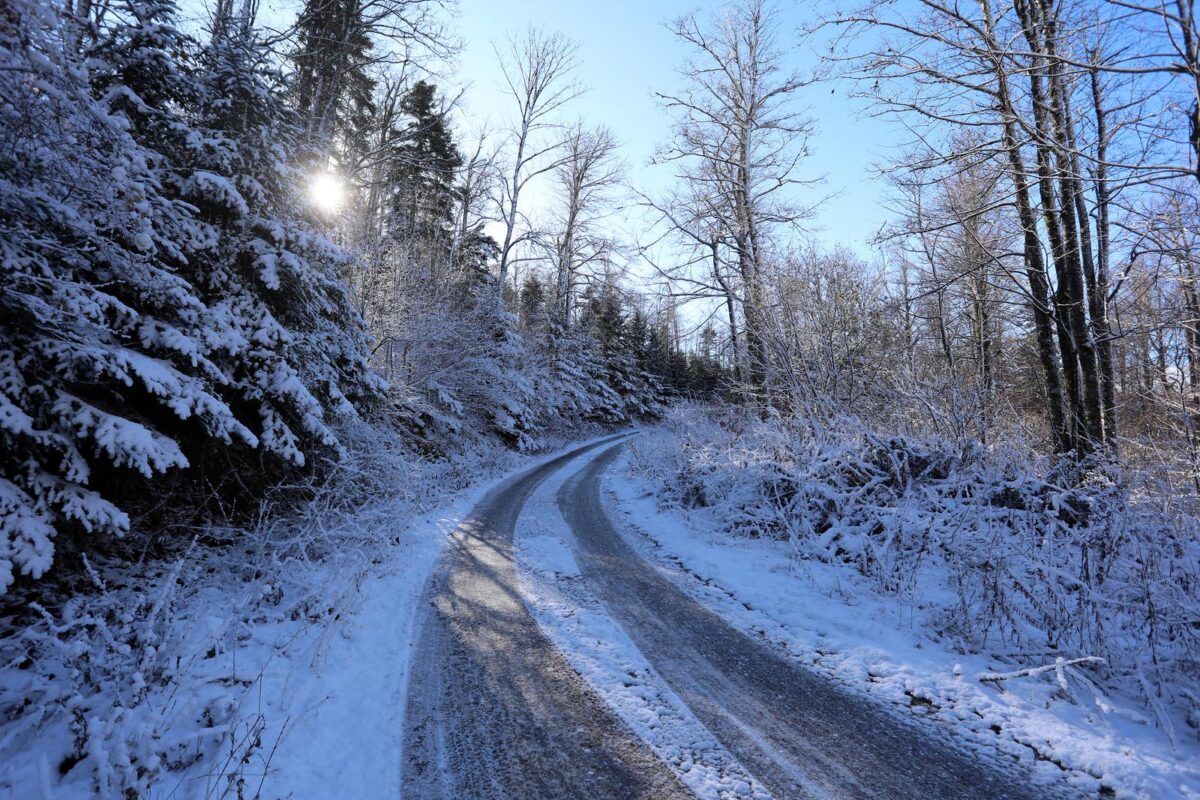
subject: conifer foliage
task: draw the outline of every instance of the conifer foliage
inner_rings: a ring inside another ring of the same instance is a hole
[[[366,365],[366,337],[335,274],[347,256],[303,221],[293,123],[249,31],[233,29],[204,47],[178,32],[168,0],[118,0],[99,29],[38,0],[13,0],[0,11],[0,223],[6,234],[0,238],[0,592],[21,574],[37,578],[50,568],[56,543],[129,530],[129,482],[187,468],[193,475],[219,456],[224,474],[249,486],[278,478],[287,465],[303,466],[317,449],[338,447],[330,420],[364,407],[384,386]]]

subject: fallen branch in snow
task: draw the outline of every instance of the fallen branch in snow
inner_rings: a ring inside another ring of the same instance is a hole
[[[980,673],[975,677],[981,682],[993,682],[997,683],[1016,678],[1036,676],[1053,670],[1061,687],[1067,690],[1064,670],[1069,667],[1085,665],[1101,665],[1105,663],[1104,658],[1089,656],[1069,660],[1059,657],[1052,664],[1005,673],[992,673],[988,672]]]

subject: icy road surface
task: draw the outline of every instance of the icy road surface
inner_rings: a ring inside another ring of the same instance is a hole
[[[481,501],[457,532],[433,580],[412,668],[406,712],[402,796],[408,799],[615,800],[619,798],[666,799],[692,797],[685,787],[575,673],[539,627],[522,600],[513,560],[513,531],[523,505],[539,485],[577,456],[621,438],[616,437],[577,449],[501,484]],[[599,478],[619,451],[619,443],[602,452],[563,485],[558,502],[574,534],[577,559],[585,580],[660,676],[738,762],[777,798],[1005,798],[1023,800],[1046,796],[1025,788],[1019,776],[1006,775],[791,663],[724,622],[646,564],[619,536],[600,504]]]

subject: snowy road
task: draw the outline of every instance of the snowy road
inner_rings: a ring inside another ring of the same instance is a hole
[[[522,600],[513,560],[513,532],[523,505],[541,483],[578,456],[621,438],[614,437],[575,450],[506,481],[484,498],[456,533],[451,548],[435,575],[411,673],[404,736],[403,798],[515,799],[532,800],[691,797],[687,789],[584,683],[541,630]],[[756,778],[778,798],[1034,798],[1017,779],[999,773],[787,661],[728,625],[642,561],[615,531],[600,503],[599,478],[621,447],[612,445],[565,482],[557,498],[574,535],[577,558],[585,580],[653,667],[719,741]]]
[[[451,547],[435,575],[410,675],[404,739],[403,797],[410,800],[547,800],[563,798],[668,800],[691,797],[685,788],[589,689],[540,630],[519,596],[513,561],[513,528],[523,505],[537,486],[571,459],[612,439],[577,449],[501,484],[481,501],[455,534]]]

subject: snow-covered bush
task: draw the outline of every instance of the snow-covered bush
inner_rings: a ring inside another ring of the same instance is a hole
[[[38,796],[31,772],[60,796],[112,798],[166,796],[252,798],[271,772],[274,744],[287,730],[285,675],[310,671],[339,621],[349,619],[361,599],[361,582],[378,564],[397,557],[401,536],[413,515],[444,503],[447,497],[473,480],[511,468],[512,452],[494,442],[490,450],[431,461],[385,430],[357,421],[337,428],[347,454],[301,484],[274,487],[264,500],[257,523],[247,526],[206,525],[195,529],[192,545],[176,559],[130,563],[113,558],[85,559],[83,582],[76,593],[52,604],[10,608],[13,615],[0,620],[0,796]],[[28,763],[31,753],[44,756],[42,765]]]
[[[1049,655],[1102,657],[1112,680],[1137,692],[1165,726],[1161,705],[1175,704],[1185,717],[1200,706],[1200,699],[1189,689],[1200,677],[1200,528],[1194,518],[1169,514],[1150,497],[1132,496],[1120,471],[1103,461],[1044,460],[1023,452],[956,445],[942,440],[882,435],[849,419],[817,431],[799,422],[750,420],[737,411],[713,417],[692,408],[673,412],[669,432],[632,446],[669,501],[706,515],[732,534],[773,537],[791,542],[796,556],[846,564],[904,601],[929,611],[939,634],[974,652],[1023,652],[1034,662]]]
[[[93,590],[71,598],[52,612],[35,605],[37,619],[28,620],[0,650],[9,661],[0,690],[0,711],[6,726],[0,753],[25,741],[67,732],[71,740],[42,751],[60,750],[60,759],[41,768],[61,776],[76,770],[87,775],[96,797],[117,798],[154,785],[163,773],[182,770],[214,756],[237,725],[237,701],[223,691],[196,691],[197,686],[179,686],[197,655],[187,649],[184,622],[194,622],[178,612],[187,561],[183,559],[171,565],[160,565],[137,576],[138,581],[111,587],[92,571]],[[1,787],[10,776],[0,776]]]
[[[537,336],[515,329],[513,315],[501,308],[490,286],[474,303],[461,310],[443,309],[414,315],[407,322],[405,347],[395,382],[405,408],[425,408],[430,425],[463,440],[478,434],[496,436],[522,453],[544,447],[548,437],[588,424],[619,424],[661,411],[660,389],[654,380],[621,361],[623,354],[606,358],[586,332],[552,328]]]

